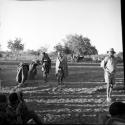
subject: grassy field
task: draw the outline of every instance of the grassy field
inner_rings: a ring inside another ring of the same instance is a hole
[[[39,67],[38,72],[37,79],[35,80],[27,80],[25,84],[21,89],[23,90],[25,100],[30,108],[36,111],[36,113],[40,114],[41,118],[42,119],[44,123],[58,123],[62,124],[71,123],[97,123],[97,119],[96,115],[101,112],[108,112],[109,104],[108,106],[105,102],[106,94],[106,85],[104,82],[103,71],[104,70],[99,67],[99,64],[83,64],[81,63],[75,64],[70,63],[69,66],[69,76],[65,79],[64,84],[65,85],[59,86],[58,86],[55,75],[55,64],[53,64],[49,77],[49,79],[48,83],[44,83],[42,77],[41,69]],[[11,88],[13,88],[16,84],[15,80],[17,63],[10,64],[6,63],[2,63],[1,62],[0,67],[3,70],[0,70],[0,78],[2,81],[2,87],[1,91],[7,94],[7,96]],[[125,95],[123,89],[124,78],[124,74],[123,65],[118,65],[116,77],[116,84],[113,91],[112,95],[113,101],[118,101],[116,100],[125,101]]]

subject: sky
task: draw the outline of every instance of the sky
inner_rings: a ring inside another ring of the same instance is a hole
[[[109,48],[113,48],[117,52],[123,51],[122,38],[121,12],[120,0],[25,0],[0,0],[0,38],[1,50],[7,50],[7,42],[16,38],[21,38],[26,50],[28,49],[32,49],[36,50],[43,46],[48,48],[48,52],[52,51],[54,46],[58,43],[62,43],[62,39],[65,39],[67,35],[72,34],[76,34],[84,36],[82,37],[87,37],[91,40],[91,44],[97,48],[99,54],[105,54]]]

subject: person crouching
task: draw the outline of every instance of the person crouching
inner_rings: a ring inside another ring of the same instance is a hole
[[[28,108],[23,98],[23,94],[20,90],[19,92],[14,92],[9,95],[9,104],[8,108],[7,112],[8,110],[8,114],[12,120],[13,117],[13,122],[15,119],[16,123],[21,124],[27,124],[29,120],[33,119],[34,120],[36,124],[42,124],[41,120],[40,119],[37,114],[33,111],[28,109]]]

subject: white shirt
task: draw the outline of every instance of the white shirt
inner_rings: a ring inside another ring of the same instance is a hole
[[[116,61],[115,57],[111,57],[107,56],[109,57],[104,57],[106,58],[102,61],[101,66],[102,67],[108,72],[111,73],[115,72],[116,66]]]

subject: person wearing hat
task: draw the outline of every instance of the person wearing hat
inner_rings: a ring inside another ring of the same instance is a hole
[[[113,48],[110,48],[108,52],[107,50],[107,55],[101,63],[101,66],[104,70],[104,77],[105,81],[107,84],[107,102],[110,102],[111,100],[110,96],[113,88],[113,86],[115,83],[115,78],[116,70],[116,66],[117,62],[115,57],[114,56],[115,52],[116,53]]]

